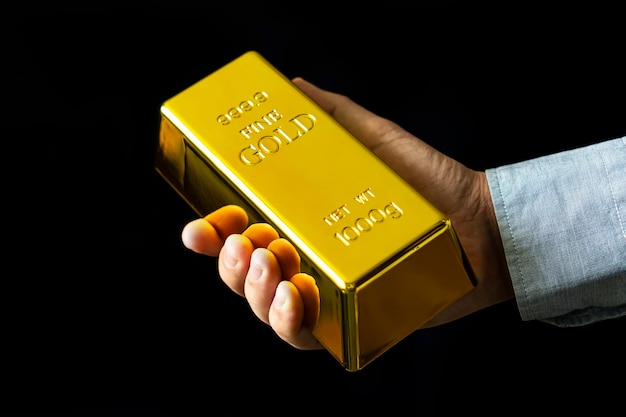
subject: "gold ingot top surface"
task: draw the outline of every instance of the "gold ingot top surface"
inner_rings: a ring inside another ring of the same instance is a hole
[[[178,128],[220,174],[229,182],[314,264],[340,288],[350,288],[369,278],[412,250],[435,231],[447,226],[447,218],[382,162],[356,139],[350,140],[337,136],[338,132],[349,135],[336,121],[256,52],[251,50],[165,102],[161,108],[162,114]],[[183,157],[184,150],[170,146],[171,158]],[[181,168],[181,181],[190,175]]]

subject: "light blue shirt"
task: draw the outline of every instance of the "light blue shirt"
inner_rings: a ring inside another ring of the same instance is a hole
[[[519,310],[522,320],[539,320],[563,327],[577,326],[626,315],[626,136],[583,147],[496,168],[486,170],[487,177]]]

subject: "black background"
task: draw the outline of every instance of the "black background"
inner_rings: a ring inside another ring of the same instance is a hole
[[[597,416],[622,405],[624,365],[623,318],[581,328],[561,329],[538,322],[521,322],[513,302],[499,305],[448,325],[415,333],[358,373],[348,373],[325,351],[307,352],[291,349],[253,316],[244,300],[230,292],[217,277],[214,260],[191,253],[180,243],[180,230],[195,215],[153,170],[160,103],[246,51],[256,49],[288,77],[303,76],[322,87],[344,93],[366,107],[393,120],[447,154],[479,170],[626,134],[626,83],[623,69],[624,29],[614,12],[491,10],[464,9],[455,5],[398,7],[391,4],[342,8],[315,3],[242,2],[192,8],[182,4],[136,8],[118,6],[26,7],[5,15],[3,45],[4,272],[0,284],[0,411],[6,415],[220,415],[251,412],[279,414],[335,412],[436,415],[458,412],[486,415],[539,410],[566,412],[589,408]]]

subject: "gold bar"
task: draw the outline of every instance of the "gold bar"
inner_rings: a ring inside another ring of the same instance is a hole
[[[226,204],[238,204],[246,209],[252,222],[268,222],[296,247],[302,258],[302,270],[315,277],[320,293],[320,313],[313,334],[348,371],[358,371],[472,289],[474,281],[449,219],[436,209],[282,74],[255,51],[249,51],[163,103],[161,110],[161,126],[155,168],[201,217]]]

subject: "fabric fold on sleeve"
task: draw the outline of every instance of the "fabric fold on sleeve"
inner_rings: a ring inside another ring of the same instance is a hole
[[[519,310],[522,320],[540,320],[562,327],[577,326],[626,315],[626,136],[517,163],[486,170],[487,177]]]

